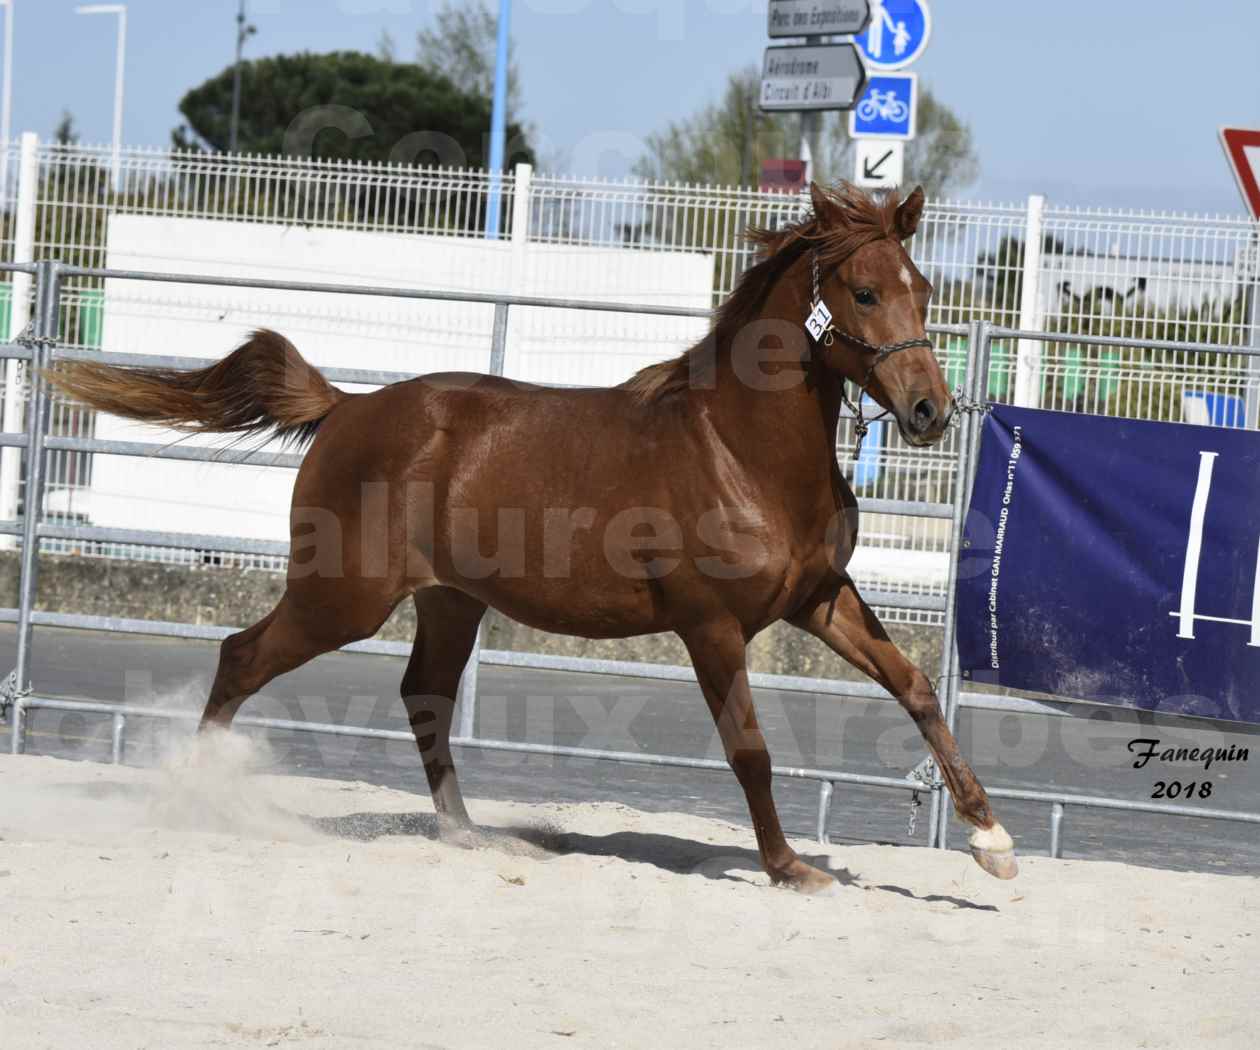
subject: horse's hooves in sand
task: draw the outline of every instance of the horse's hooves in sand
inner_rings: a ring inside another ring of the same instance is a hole
[[[823,897],[839,896],[841,892],[841,884],[831,875],[819,869],[805,865],[805,871],[777,881],[775,885],[805,895]]]
[[[486,845],[486,838],[477,826],[464,824],[449,824],[439,821],[438,830],[438,839],[444,844],[467,850],[477,849]]]
[[[1018,864],[1010,836],[1001,825],[996,823],[990,828],[977,830],[970,836],[969,845],[973,857],[978,865],[984,870],[997,878],[1006,880],[1013,879],[1018,873]]]

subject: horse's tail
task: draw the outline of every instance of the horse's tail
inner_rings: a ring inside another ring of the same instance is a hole
[[[331,386],[316,369],[304,360],[289,340],[272,330],[258,329],[235,351],[212,366],[197,370],[115,366],[85,361],[62,363],[46,374],[58,390],[93,407],[119,416],[191,432],[258,434],[269,433],[298,445],[310,441],[323,418],[341,401],[352,396]]]

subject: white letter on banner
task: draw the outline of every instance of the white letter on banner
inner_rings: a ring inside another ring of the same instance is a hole
[[[1260,647],[1260,545],[1258,543],[1256,572],[1253,587],[1251,634],[1249,646]]]
[[[1192,508],[1186,552],[1180,603],[1178,638],[1194,639],[1195,601],[1205,515],[1210,491],[1214,461],[1219,453],[1201,451],[1198,477]]]

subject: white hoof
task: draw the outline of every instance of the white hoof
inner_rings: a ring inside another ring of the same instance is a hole
[[[1011,838],[1004,828],[996,822],[990,829],[976,829],[969,838],[969,845],[973,858],[982,869],[997,878],[1007,880],[1012,879],[1017,876],[1019,870]]]

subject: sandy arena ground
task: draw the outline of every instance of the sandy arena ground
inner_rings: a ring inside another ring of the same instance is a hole
[[[1014,883],[991,880],[963,854],[878,846],[832,847],[823,857],[845,884],[837,897],[811,899],[771,888],[757,866],[749,830],[679,814],[651,816],[616,805],[538,806],[473,802],[474,817],[500,831],[472,850],[433,841],[429,798],[364,784],[259,775],[257,746],[232,736],[199,753],[186,744],[158,772],[29,757],[0,756],[0,1044],[6,1047],[152,1048],[242,1046],[469,1048],[531,1047],[918,1047],[1255,1047],[1255,980],[1260,968],[1260,879],[1157,871],[1117,864],[1028,858]]]

